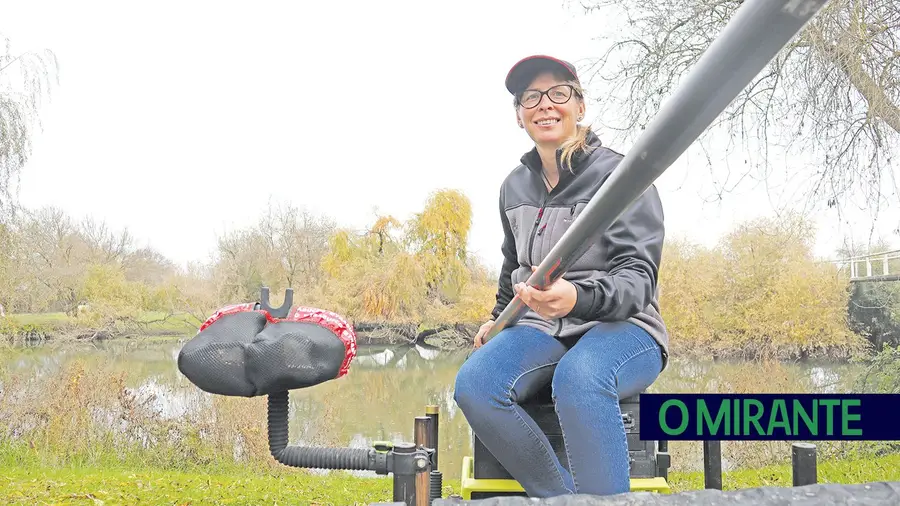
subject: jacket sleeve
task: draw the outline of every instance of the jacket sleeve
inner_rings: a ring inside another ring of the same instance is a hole
[[[514,294],[511,279],[511,274],[518,265],[517,254],[515,244],[515,239],[507,216],[505,210],[504,202],[501,193],[500,204],[500,216],[504,238],[501,248],[503,257],[503,261],[498,281],[498,289],[496,295],[496,303],[491,313],[492,320],[496,320],[512,299]]]
[[[665,232],[662,206],[655,186],[650,186],[610,227],[601,239],[607,253],[606,275],[595,280],[573,282],[577,293],[576,303],[569,315],[588,321],[622,321],[639,313],[649,305],[656,293],[659,269]]]

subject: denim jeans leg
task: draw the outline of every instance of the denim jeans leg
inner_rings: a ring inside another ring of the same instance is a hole
[[[551,336],[537,329],[521,325],[517,325],[503,330],[481,348],[473,352],[459,370],[456,380],[454,398],[473,430],[485,446],[532,497],[547,497],[571,493],[574,489],[569,472],[562,467],[547,438],[534,421],[518,404],[546,386],[551,381],[555,365],[567,351],[567,347]]]
[[[630,487],[627,441],[619,404],[619,399],[640,393],[655,381],[661,370],[662,362],[659,346],[646,331],[629,322],[599,323],[585,334],[558,363],[553,380],[553,395],[563,434],[571,473],[576,492],[580,494],[605,495],[628,492]]]

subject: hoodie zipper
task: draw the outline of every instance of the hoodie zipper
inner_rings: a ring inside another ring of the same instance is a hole
[[[529,240],[528,248],[529,264],[534,265],[533,253],[534,241],[536,236],[541,235],[546,227],[546,224],[541,225],[544,211],[551,195],[555,188],[543,196],[537,216],[535,220]],[[562,329],[562,318],[557,319],[556,329],[552,335],[557,338]]]
[[[549,197],[549,193],[543,197],[541,203],[537,216],[535,220],[529,240],[528,246],[529,264],[534,266],[533,250],[534,240],[540,227],[539,226],[541,223],[546,204]]]
[[[542,234],[546,225],[539,227],[542,219],[545,208],[554,191],[560,188],[562,181],[561,179],[555,188],[546,193],[542,199],[538,214],[533,226],[528,245],[528,250],[529,264],[534,266],[533,252],[534,240],[536,236]],[[562,328],[562,317],[557,320],[556,330],[552,335],[558,338]],[[576,202],[570,207],[570,217],[574,216],[578,203]],[[560,167],[562,166],[559,153],[557,153],[557,166]]]

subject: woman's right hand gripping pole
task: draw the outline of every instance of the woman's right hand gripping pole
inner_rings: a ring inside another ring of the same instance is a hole
[[[476,349],[481,347],[484,343],[483,340],[485,336],[489,333],[495,323],[494,320],[489,320],[481,325],[474,339],[474,346]]]

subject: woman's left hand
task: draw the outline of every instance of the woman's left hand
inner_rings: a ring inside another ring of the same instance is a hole
[[[553,319],[564,317],[574,308],[577,298],[576,288],[572,283],[561,278],[543,290],[521,283],[514,284],[514,291],[527,306],[544,318]],[[532,267],[532,271],[536,271],[536,267]]]

